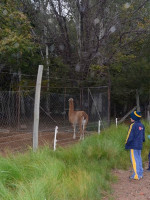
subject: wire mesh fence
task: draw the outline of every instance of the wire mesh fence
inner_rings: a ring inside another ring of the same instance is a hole
[[[60,93],[56,93],[44,91],[44,89],[41,90],[40,105],[40,115],[39,130],[40,132],[54,130],[55,126],[57,125],[61,131],[67,132],[71,127],[68,118],[69,104],[68,99],[73,97],[74,101],[75,110],[84,110],[89,116],[89,122],[86,130],[92,130],[97,131],[98,121],[101,120],[102,122],[102,128],[106,127],[108,120],[108,108],[107,87],[100,87],[98,88],[62,88]],[[34,106],[35,90],[26,91],[20,91],[16,92],[10,91],[1,91],[0,94],[0,131],[3,132],[32,132],[33,126]]]

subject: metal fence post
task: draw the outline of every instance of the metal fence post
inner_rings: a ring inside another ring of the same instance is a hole
[[[55,130],[54,143],[54,152],[56,149],[56,145],[57,139],[56,138],[58,131],[58,125],[57,127],[56,125]]]
[[[118,125],[118,119],[116,117],[116,128]]]
[[[35,97],[34,110],[34,118],[33,133],[33,151],[36,151],[38,147],[38,137],[39,121],[39,113],[40,99],[41,85],[42,77],[43,69],[43,65],[39,65],[38,72],[37,80],[36,85]]]
[[[101,121],[99,119],[98,124],[98,134],[100,134],[100,133],[101,129],[100,131]]]

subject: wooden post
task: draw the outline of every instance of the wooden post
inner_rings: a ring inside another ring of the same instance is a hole
[[[33,151],[36,151],[38,147],[38,136],[39,120],[39,113],[40,99],[41,85],[42,77],[43,69],[43,65],[39,65],[38,72],[37,80],[36,85],[35,97],[34,110],[34,118],[33,133]]]
[[[100,134],[101,130],[100,131],[101,121],[99,119],[98,124],[98,134]]]
[[[18,126],[18,131],[20,128],[20,105],[21,107],[20,102],[20,94],[21,90],[20,86],[21,80],[21,72],[20,68],[18,72],[19,78],[19,83],[18,96],[18,111],[17,116],[18,114],[17,118],[18,124],[17,122]]]
[[[64,127],[65,125],[66,113],[66,88],[64,88],[64,112],[63,110],[64,114]]]
[[[89,117],[89,112],[90,108],[89,107],[90,107],[90,103],[89,94],[89,89],[88,87],[88,115]]]
[[[111,94],[109,93],[111,92],[110,89],[111,91],[110,85],[109,83],[108,88],[108,126],[110,126],[110,109],[111,111],[110,104],[110,98]]]
[[[150,111],[148,109],[147,111],[147,119],[150,124]]]
[[[118,124],[122,123],[131,113],[131,112],[136,111],[134,110],[138,107],[136,106],[128,112],[119,122],[118,120]]]
[[[139,92],[137,88],[136,90],[136,99],[137,111],[140,111],[140,107],[139,96]]]
[[[82,88],[80,88],[80,110],[82,110]]]
[[[149,103],[147,107],[147,119],[150,124],[150,90],[149,92]]]

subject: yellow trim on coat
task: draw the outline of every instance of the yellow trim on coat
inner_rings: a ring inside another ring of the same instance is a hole
[[[134,113],[136,116],[141,118],[142,117],[135,112],[137,111],[134,111]]]
[[[126,140],[127,141],[125,142],[126,144],[129,137],[132,127],[134,123],[133,122],[130,126]]]
[[[136,168],[136,163],[134,155],[134,151],[135,150],[131,149],[131,155],[133,167],[135,174],[134,179],[138,180],[139,179],[138,176]]]

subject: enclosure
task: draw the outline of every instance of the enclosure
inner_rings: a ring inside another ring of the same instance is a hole
[[[69,104],[68,99],[73,97],[74,101],[75,110],[82,110],[86,112],[89,117],[89,121],[86,130],[87,135],[94,131],[98,132],[98,122],[101,121],[101,129],[105,128],[108,124],[108,88],[105,86],[101,87],[77,88],[55,88],[55,91],[59,91],[57,93],[45,91],[44,87],[41,91],[40,102],[39,135],[39,142],[43,144],[43,140],[48,144],[52,145],[54,136],[55,127],[58,126],[59,130],[58,138],[64,139],[72,138],[73,129],[68,119]],[[0,138],[1,150],[6,144],[14,148],[32,146],[32,138],[34,115],[35,88],[31,90],[9,91],[0,91],[0,113],[1,117],[0,128]],[[65,142],[69,143],[69,140]]]

